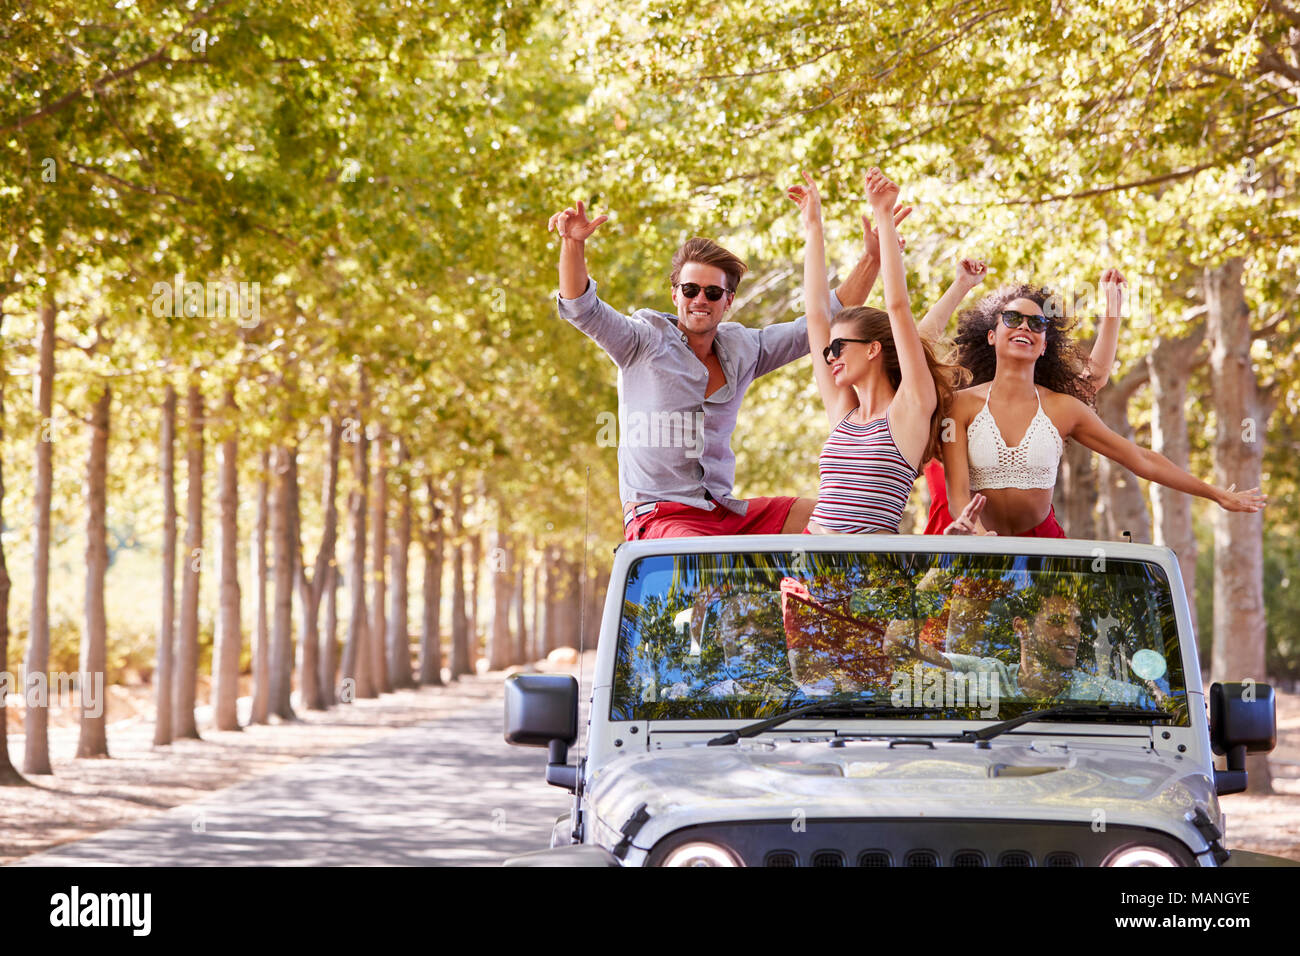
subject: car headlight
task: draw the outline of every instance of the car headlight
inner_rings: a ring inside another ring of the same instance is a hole
[[[664,867],[736,867],[742,865],[731,852],[718,845],[705,842],[692,842],[681,845],[670,852],[660,865]]]
[[[1108,867],[1176,867],[1180,865],[1173,857],[1161,850],[1147,846],[1128,846],[1120,849],[1111,854],[1102,865]]]

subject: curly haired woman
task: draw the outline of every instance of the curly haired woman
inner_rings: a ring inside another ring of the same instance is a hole
[[[955,341],[957,363],[971,374],[971,386],[955,392],[951,409],[952,429],[942,447],[950,509],[957,517],[948,532],[1053,537],[1065,537],[1052,509],[1052,494],[1065,438],[1072,438],[1142,477],[1180,491],[1208,498],[1230,512],[1258,512],[1268,501],[1257,488],[1241,491],[1221,489],[1196,479],[1161,455],[1123,438],[1106,426],[1088,404],[1092,393],[1081,373],[1088,361],[1067,341],[1060,323],[1043,312],[1053,295],[1046,289],[1020,285],[1001,287],[961,316]]]

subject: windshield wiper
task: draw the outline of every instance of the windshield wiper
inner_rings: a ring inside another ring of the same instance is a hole
[[[1030,711],[1013,718],[990,725],[979,730],[967,730],[957,737],[952,738],[952,742],[975,742],[987,740],[1032,721],[1045,720],[1093,719],[1130,721],[1135,719],[1159,722],[1172,720],[1173,716],[1168,713],[1123,705],[1094,704],[1090,705],[1065,705]]]
[[[754,736],[782,723],[801,716],[835,714],[857,717],[873,716],[885,713],[902,716],[909,716],[928,712],[926,708],[910,707],[898,707],[888,703],[838,700],[825,700],[808,703],[775,716],[748,725],[708,741],[708,746],[736,744],[740,739]]]

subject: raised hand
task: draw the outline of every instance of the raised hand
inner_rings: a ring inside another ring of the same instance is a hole
[[[802,175],[806,185],[793,185],[787,188],[787,196],[800,208],[802,224],[806,231],[814,226],[820,225],[822,220],[821,201],[818,190],[809,173],[805,171]]]
[[[866,175],[866,187],[870,204],[877,217],[883,216],[896,205],[900,190],[897,184],[891,180],[876,167],[872,167]]]
[[[1255,513],[1263,509],[1267,503],[1268,497],[1261,495],[1259,487],[1245,491],[1235,491],[1235,484],[1222,493],[1218,500],[1221,507],[1230,512]]]
[[[560,236],[578,241],[584,241],[602,224],[608,220],[608,215],[601,215],[593,221],[587,218],[583,202],[578,200],[576,207],[570,207],[553,215],[548,222],[548,232],[557,231]]]
[[[880,257],[879,237],[877,229],[871,225],[871,220],[866,216],[862,216],[864,253],[865,257],[879,262]],[[897,204],[892,212],[896,229],[911,213],[914,207]],[[901,235],[899,239],[899,250],[905,249],[906,241]]]
[[[967,292],[980,284],[987,275],[987,265],[983,260],[964,258],[959,261],[956,271],[956,281]]]
[[[1106,303],[1106,316],[1119,317],[1122,310],[1124,291],[1127,287],[1127,283],[1123,278],[1118,269],[1112,267],[1105,270],[1102,275],[1099,284]]]
[[[977,528],[977,522],[987,500],[985,496],[975,493],[963,510],[949,526],[944,530],[943,534],[964,535],[973,535],[980,534]],[[990,536],[996,535],[996,532],[988,531],[983,534]]]

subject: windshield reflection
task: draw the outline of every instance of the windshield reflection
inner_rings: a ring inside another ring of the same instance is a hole
[[[639,560],[630,568],[619,635],[611,719],[762,718],[829,695],[890,703],[897,707],[925,707],[925,715],[898,718],[1005,719],[1030,708],[1072,703],[1113,703],[1169,712],[1177,723],[1186,724],[1185,690],[1169,583],[1158,565],[1108,559],[1099,570],[1089,558],[887,553],[747,553],[654,556]]]

